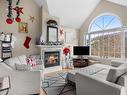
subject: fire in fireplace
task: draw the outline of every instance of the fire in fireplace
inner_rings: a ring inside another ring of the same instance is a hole
[[[45,57],[44,59],[45,61],[44,60],[45,64],[45,67],[49,67],[56,66],[60,65],[60,52],[58,51],[47,51],[49,52],[45,52],[44,57]]]

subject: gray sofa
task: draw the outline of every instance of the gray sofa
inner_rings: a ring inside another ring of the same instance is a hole
[[[109,65],[99,64],[93,64],[95,65],[90,65],[90,66],[75,70],[71,71],[67,74],[67,78],[68,82],[75,83],[76,85],[76,91],[77,95],[126,95],[126,94],[127,86],[126,88],[127,82],[127,73],[126,75],[127,69],[127,65],[124,66],[124,68],[120,65],[122,67],[114,67]],[[120,77],[118,78],[117,79],[116,81],[115,79],[115,83],[113,78],[117,78],[114,76]],[[115,73],[114,70],[116,70],[117,71]],[[119,70],[118,72],[117,70],[118,68]],[[123,69],[125,70],[122,70]]]

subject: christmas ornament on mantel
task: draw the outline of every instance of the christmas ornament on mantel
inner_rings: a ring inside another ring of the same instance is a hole
[[[16,5],[16,7],[14,8],[12,8],[12,0],[7,0],[9,3],[8,9],[8,13],[7,17],[8,17],[6,21],[8,24],[12,24],[14,20],[13,16],[12,18],[13,13],[12,15],[12,9],[16,11],[17,15],[17,17],[15,19],[16,23],[17,22],[21,22],[21,18],[19,17],[21,12],[23,15],[23,10],[22,12],[23,7],[19,7],[19,4],[20,0],[17,0]]]

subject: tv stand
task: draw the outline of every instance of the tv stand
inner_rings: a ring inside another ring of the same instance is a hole
[[[73,58],[73,66],[76,67],[84,67],[88,66],[89,62],[88,58],[80,57],[78,58]]]

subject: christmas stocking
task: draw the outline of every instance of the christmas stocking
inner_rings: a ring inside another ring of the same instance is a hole
[[[28,49],[29,48],[29,44],[31,40],[31,38],[27,36],[25,42],[24,43],[24,47]]]

